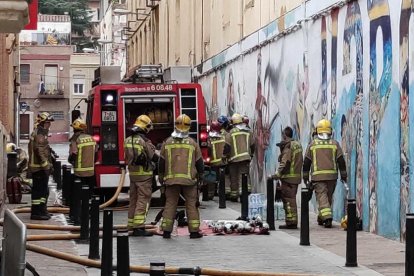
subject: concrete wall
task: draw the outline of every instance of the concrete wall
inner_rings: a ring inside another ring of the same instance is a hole
[[[363,220],[364,229],[394,239],[405,239],[405,213],[414,211],[414,188],[413,161],[414,151],[413,128],[409,127],[414,121],[414,112],[409,91],[414,88],[411,58],[413,54],[413,26],[411,20],[411,2],[407,0],[369,0],[357,1],[332,9],[328,7],[337,3],[333,0],[317,1],[313,0],[272,22],[253,34],[195,68],[194,72],[203,86],[212,119],[221,114],[232,115],[235,111],[252,117],[254,133],[258,139],[258,149],[254,159],[252,173],[256,191],[265,192],[265,176],[275,171],[279,151],[275,144],[280,140],[281,129],[288,125],[293,127],[304,148],[310,140],[311,130],[318,120],[325,117],[333,121],[335,139],[341,142],[346,155],[351,193],[357,198],[357,209]],[[339,182],[335,191],[334,212],[337,221],[344,214],[345,194],[343,186]]]

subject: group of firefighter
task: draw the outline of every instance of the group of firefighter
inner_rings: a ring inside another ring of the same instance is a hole
[[[149,209],[152,193],[152,184],[155,178],[161,184],[165,197],[165,206],[163,210],[161,227],[163,231],[163,238],[171,238],[178,202],[181,194],[185,198],[188,228],[190,233],[190,238],[201,238],[200,225],[198,184],[202,183],[204,174],[204,163],[200,147],[196,141],[189,136],[191,118],[183,113],[176,118],[174,130],[158,151],[146,135],[153,129],[153,123],[147,115],[139,115],[132,128],[132,135],[126,138],[124,144],[125,164],[128,169],[130,180],[130,201],[128,213],[128,228],[133,231],[133,236],[152,236],[151,232],[145,230],[146,217]],[[293,130],[289,126],[283,130],[281,143],[276,144],[280,147],[279,166],[275,174],[269,177],[281,181],[282,197],[286,216],[286,224],[278,228],[297,229],[297,214],[296,197],[298,186],[302,180],[308,185],[310,176],[319,206],[318,223],[328,228],[332,226],[332,197],[336,184],[339,169],[341,180],[346,181],[347,175],[343,152],[338,142],[332,139],[332,129],[329,121],[324,119],[317,123],[313,139],[309,145],[303,158],[301,144],[293,139]],[[217,172],[224,167],[228,168],[230,179],[230,188],[229,199],[236,202],[241,194],[239,190],[242,174],[249,174],[251,161],[255,148],[255,140],[250,129],[248,117],[235,113],[231,118],[221,116],[210,124],[208,144],[211,168]],[[52,150],[48,143],[49,129],[53,118],[48,112],[42,112],[37,117],[34,129],[31,135],[28,148],[29,154],[29,170],[33,178],[31,220],[48,220],[52,216],[47,212],[48,184],[49,175],[52,168],[51,161]],[[97,145],[91,136],[86,133],[87,126],[84,120],[78,118],[71,123],[74,133],[70,140],[68,161],[72,164],[75,176],[92,189],[94,184],[94,168]],[[158,178],[153,174],[157,168]]]
[[[296,198],[298,186],[302,181],[315,192],[318,205],[318,224],[328,228],[332,228],[332,199],[338,176],[338,168],[342,182],[347,182],[347,174],[345,161],[342,150],[338,142],[332,139],[332,129],[330,121],[323,119],[318,122],[312,135],[313,139],[308,146],[304,156],[301,143],[293,139],[294,133],[291,127],[283,128],[282,139],[277,145],[280,149],[280,154],[278,159],[279,165],[274,175],[268,177],[280,182],[281,194],[285,212],[285,225],[280,225],[279,229],[297,229],[298,220]],[[254,150],[254,141],[250,131],[248,117],[235,114],[229,120],[224,114],[210,124],[209,143],[211,160],[210,165],[218,172],[221,167],[227,166],[230,176],[230,200],[237,202],[240,192],[239,188],[242,174],[248,174],[250,169],[250,163]]]

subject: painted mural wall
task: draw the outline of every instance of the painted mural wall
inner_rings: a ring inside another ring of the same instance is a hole
[[[251,119],[253,130],[257,140],[257,148],[251,171],[255,191],[265,193],[265,176],[275,172],[279,151],[275,144],[281,139],[281,129],[288,125],[294,128],[296,137],[305,148],[311,139],[311,131],[319,119],[326,118],[332,120],[335,138],[340,142],[346,155],[350,194],[356,198],[358,215],[362,218],[364,229],[393,239],[405,239],[405,213],[414,211],[413,174],[414,139],[413,130],[410,126],[414,123],[413,107],[408,104],[413,99],[409,92],[413,87],[413,26],[411,18],[412,8],[410,0],[368,0],[339,3],[335,0],[308,1],[306,5],[292,11],[197,67],[194,72],[197,79],[203,86],[210,118],[214,119],[221,114],[231,115],[235,112],[248,115]],[[345,189],[339,181],[335,192],[334,215],[337,221],[343,216],[346,203]]]

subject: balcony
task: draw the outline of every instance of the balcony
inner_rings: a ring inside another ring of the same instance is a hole
[[[57,83],[45,83],[47,84],[40,83],[38,98],[51,98],[55,99],[64,98],[64,90],[63,85],[61,86]],[[61,87],[63,88],[58,88]]]

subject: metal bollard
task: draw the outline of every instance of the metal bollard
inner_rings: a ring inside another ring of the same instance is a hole
[[[407,214],[406,215],[406,245],[405,266],[405,274],[406,276],[410,276],[414,275],[414,213],[409,213]]]
[[[117,232],[117,275],[122,276],[129,276],[130,274],[130,265],[129,246],[128,233],[128,229],[124,228],[126,229],[118,229]]]
[[[72,198],[70,209],[72,210],[71,222],[72,221],[74,225],[80,225],[80,221],[81,201],[81,190],[82,192],[81,185],[81,180],[78,178],[76,176],[73,182],[72,193],[71,199]]]
[[[89,185],[87,184],[82,183],[81,190],[81,218],[80,239],[82,240],[88,240],[89,238]]]
[[[248,215],[248,182],[247,184],[248,179],[248,175],[246,174],[242,174],[242,186],[241,205],[241,218],[243,219],[247,219]]]
[[[71,167],[68,165],[63,165],[62,168],[62,192],[63,204],[65,205],[69,205],[70,203],[69,197],[71,181]]]
[[[306,246],[310,246],[309,235],[309,189],[306,187],[302,187],[301,192],[301,212],[300,233],[300,245]]]
[[[223,209],[226,208],[226,203],[225,186],[225,170],[224,168],[220,168],[219,171],[219,208]]]
[[[356,220],[356,200],[354,199],[348,199],[347,202],[347,214],[348,220],[347,225],[347,229],[346,252],[346,261],[345,266],[348,267],[354,267],[358,266],[357,261],[357,243]]]
[[[56,188],[57,190],[61,190],[62,188],[62,172],[61,161],[55,161],[54,164],[54,171],[55,179],[54,179],[57,185]]]
[[[209,201],[208,188],[209,188],[208,185],[210,185],[206,182],[204,182],[202,186],[202,201]]]
[[[275,230],[275,225],[274,206],[274,181],[272,178],[268,178],[267,183],[267,211],[266,216],[267,214],[267,220],[266,218],[270,230]]]
[[[151,262],[150,265],[150,270],[149,275],[152,276],[164,276],[165,274],[165,262]]]
[[[103,232],[102,251],[101,274],[101,276],[112,276],[113,266],[112,262],[113,254],[113,242],[112,238],[113,232],[113,211],[111,210],[104,210],[103,215]]]
[[[13,177],[17,176],[17,153],[15,152],[10,152],[12,153],[7,153],[7,179],[11,178],[9,177]]]
[[[92,198],[90,214],[90,237],[89,250],[89,254],[88,258],[91,259],[100,259],[99,248],[99,209],[100,197],[97,195],[93,195]]]

